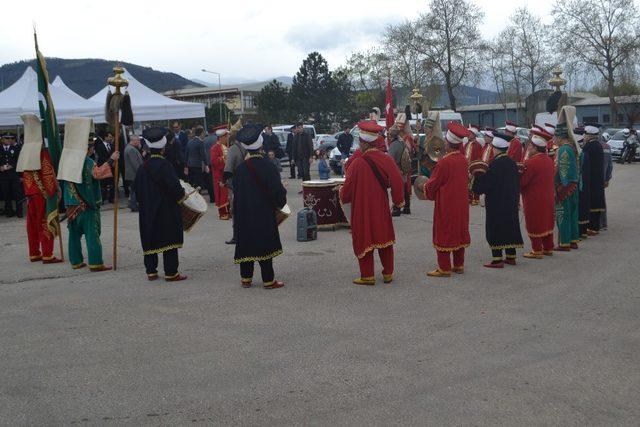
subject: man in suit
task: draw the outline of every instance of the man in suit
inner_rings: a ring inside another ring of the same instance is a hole
[[[186,159],[187,146],[189,141],[188,136],[186,132],[182,130],[180,123],[174,122],[172,126],[174,137],[174,143],[177,143],[181,149],[182,157]],[[182,172],[179,176],[183,177]]]
[[[115,142],[112,133],[108,131],[103,131],[99,133],[94,145],[94,155],[97,166],[101,166],[105,163],[108,162],[115,150]],[[114,200],[115,186],[113,178],[106,178],[101,181],[102,187],[101,185],[102,200],[108,200],[109,203],[113,203]]]
[[[184,172],[188,176],[190,184],[195,187],[206,188],[203,179],[203,174],[209,173],[209,167],[206,163],[207,159],[205,152],[203,139],[204,133],[204,129],[202,126],[198,126],[195,131],[195,137],[187,144],[186,158],[186,164]]]
[[[294,137],[295,127],[291,127],[287,136],[286,148],[286,152],[289,159],[290,171],[290,179],[296,179],[296,168],[295,163],[293,159],[293,143]]]
[[[296,123],[296,131],[293,142],[293,158],[299,169],[299,173],[304,181],[310,180],[310,165],[312,161],[312,156],[314,152],[313,141],[310,135],[304,131],[303,123]]]
[[[8,133],[2,136],[2,143],[0,146],[0,195],[4,201],[4,212],[6,217],[10,217],[17,215],[20,219],[22,216],[22,210],[19,201],[21,194],[19,190],[20,184],[20,177],[16,170],[17,163],[20,151],[19,147],[15,142],[15,136]],[[14,201],[16,206],[15,211],[13,205]]]
[[[143,158],[140,152],[141,143],[139,137],[135,135],[132,135],[129,140],[129,144],[125,147],[124,151],[125,175],[124,174],[125,182],[130,189],[129,206],[132,212],[138,211],[138,206],[134,186],[133,186],[138,168],[143,164]]]

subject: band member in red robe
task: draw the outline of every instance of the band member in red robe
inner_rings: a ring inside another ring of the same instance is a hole
[[[517,125],[513,122],[507,120],[505,123],[505,134],[513,138],[509,141],[509,146],[507,152],[508,157],[510,157],[514,162],[519,163],[522,161],[523,155],[523,150],[522,143],[516,134],[517,129]]]
[[[468,163],[481,160],[483,151],[483,146],[478,140],[477,135],[479,132],[479,128],[473,125],[469,125],[469,132],[468,141],[464,149],[464,154]],[[469,189],[469,203],[474,206],[479,204],[479,196],[471,191]]]
[[[542,259],[545,255],[552,256],[554,247],[553,236],[555,225],[555,212],[554,163],[546,153],[548,141],[553,137],[545,131],[533,128],[531,132],[531,140],[528,148],[529,154],[525,164],[524,172],[521,177],[520,183],[526,227],[532,246],[532,251],[524,254],[525,258]]]
[[[387,190],[391,188],[391,197],[394,205],[401,208],[404,204],[404,191],[402,177],[393,159],[376,148],[380,133],[384,128],[371,121],[364,121],[357,124],[360,130],[359,139],[362,154],[349,160],[349,165],[346,175],[345,183],[340,190],[341,203],[351,203],[351,225],[353,249],[359,262],[360,277],[353,281],[358,285],[375,285],[373,251],[377,248],[383,267],[383,279],[386,284],[393,280],[394,264],[394,250],[395,238]]]
[[[28,201],[26,223],[30,262],[41,261],[45,264],[58,263],[63,261],[53,256],[54,237],[59,234],[58,212],[57,207],[59,189],[54,168],[48,152],[43,145],[42,129],[39,117],[33,114],[25,114],[21,116],[24,123],[25,134],[23,147],[17,162],[16,170],[22,174],[24,193]]]
[[[447,153],[437,163],[430,178],[425,185],[424,192],[428,200],[435,200],[433,227],[433,244],[437,252],[438,268],[426,274],[433,277],[450,277],[452,271],[460,274],[464,273],[464,260],[465,248],[470,245],[469,222],[468,181],[468,162],[459,149],[469,132],[465,127],[455,122],[450,122],[445,137],[447,144]],[[453,268],[451,264],[451,257],[453,257]]]
[[[219,212],[219,218],[222,220],[230,220],[229,198],[228,189],[223,178],[229,142],[229,131],[226,124],[217,127],[215,131],[217,138],[217,142],[212,146],[210,150],[211,166],[213,170],[212,176],[215,199],[215,204]]]

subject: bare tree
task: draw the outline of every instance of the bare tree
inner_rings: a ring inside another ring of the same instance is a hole
[[[421,15],[417,20],[404,23],[402,30],[411,35],[407,41],[411,50],[424,58],[425,66],[432,68],[444,84],[448,94],[450,107],[455,110],[457,106],[455,92],[457,88],[465,82],[474,82],[479,80],[482,73],[479,55],[483,47],[483,42],[478,29],[483,17],[482,11],[473,3],[469,0],[431,0],[428,8],[431,12]],[[388,31],[394,31],[392,26]]]
[[[412,24],[408,22],[402,24],[388,27],[384,35],[384,42],[385,52],[389,60],[389,64],[392,77],[394,84],[410,89],[417,88],[425,95],[424,101],[429,106],[433,104],[440,95],[440,85],[435,76],[432,68],[428,66],[428,62],[426,58],[418,52],[415,52],[411,46],[411,38],[415,36],[412,32]]]
[[[582,61],[585,65],[594,69],[602,76],[607,85],[607,93],[610,101],[612,120],[614,126],[618,124],[618,106],[615,100],[615,82],[619,69],[640,47],[636,30],[640,24],[638,12],[633,0],[559,0],[553,11],[556,48],[566,56],[572,56]]]

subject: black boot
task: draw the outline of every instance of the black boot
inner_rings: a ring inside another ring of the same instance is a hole
[[[401,216],[401,211],[398,207],[394,206],[392,209],[392,217],[397,217]]]

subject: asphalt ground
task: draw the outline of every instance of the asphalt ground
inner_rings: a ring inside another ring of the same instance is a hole
[[[119,268],[116,272],[98,273],[71,270],[68,263],[48,266],[28,263],[24,220],[0,218],[0,425],[128,424],[321,425],[639,425],[640,421],[640,318],[639,259],[640,165],[617,165],[607,194],[609,229],[581,243],[580,249],[541,260],[518,259],[518,266],[492,271],[481,266],[491,255],[484,238],[484,208],[471,208],[472,245],[467,252],[465,274],[446,279],[425,277],[436,261],[431,239],[433,203],[413,200],[413,215],[396,218],[396,280],[382,285],[378,263],[376,287],[357,287],[350,282],[358,273],[348,230],[320,232],[317,241],[302,243],[295,241],[295,220],[287,220],[281,228],[285,253],[274,261],[277,277],[287,283],[283,290],[241,289],[232,247],[223,243],[231,234],[231,222],[220,222],[212,209],[186,237],[180,255],[181,269],[190,279],[181,283],[147,282],[142,263],[137,214],[120,210]],[[114,213],[108,205],[102,216],[105,262],[110,263]],[[289,203],[295,213],[302,207],[299,181],[288,182]]]

